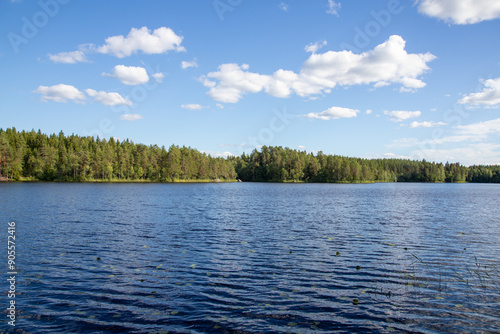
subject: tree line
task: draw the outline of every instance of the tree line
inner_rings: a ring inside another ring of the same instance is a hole
[[[76,135],[66,136],[61,132],[57,135],[53,134],[49,136],[35,131],[27,132],[23,131],[19,132],[14,128],[4,130],[0,129],[0,176],[10,179],[17,180],[24,178],[45,181],[142,180],[161,182],[169,182],[179,180],[236,180],[236,173],[232,162],[223,158],[210,156],[188,147],[171,146],[167,149],[156,145],[147,146],[142,144],[136,144],[128,140],[121,141],[110,138],[109,140],[91,137],[82,137]]]
[[[63,133],[48,135],[33,131],[18,131],[14,128],[0,129],[0,176],[4,179],[20,180],[24,179],[46,181],[92,181],[96,180],[113,181],[150,181],[155,182],[236,180],[262,182],[343,182],[347,183],[366,182],[479,182],[500,183],[500,166],[463,166],[458,163],[440,163],[401,159],[365,159],[323,154],[321,151],[315,154],[287,148],[263,146],[260,151],[255,149],[249,154],[224,158],[211,156],[190,147],[171,145],[167,150],[164,146],[137,144],[127,139],[122,141],[112,138],[106,139],[73,135],[67,136]]]
[[[500,182],[500,166],[476,166],[466,167],[456,163],[440,163],[402,159],[365,159],[323,154],[321,151],[315,154],[279,147],[271,147],[263,146],[260,151],[254,150],[251,154],[242,156],[234,159],[238,177],[245,181],[305,182],[322,182],[345,183],[370,182]]]

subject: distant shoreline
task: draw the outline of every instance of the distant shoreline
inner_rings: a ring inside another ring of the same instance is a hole
[[[8,179],[4,177],[0,177],[0,182],[13,183],[64,183],[87,184],[95,183],[104,184],[168,184],[191,183],[258,183],[281,184],[367,184],[390,183],[396,184],[397,183],[441,184],[471,184],[482,183],[480,182],[469,182],[465,181],[447,182],[429,182],[407,181],[360,181],[350,182],[346,181],[342,182],[319,182],[297,181],[242,181],[238,179],[226,180],[199,180],[195,179],[166,181],[144,180],[88,180],[82,181],[72,180],[68,181],[60,180],[52,180],[52,181],[23,178],[19,180]],[[489,182],[489,184],[497,184],[499,183]]]

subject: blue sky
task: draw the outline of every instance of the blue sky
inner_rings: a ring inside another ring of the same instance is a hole
[[[15,127],[19,130],[39,129],[43,132],[128,138],[138,143],[165,145],[186,145],[214,155],[241,154],[266,145],[366,158],[400,157],[445,162],[459,162],[467,164],[500,164],[500,3],[496,0],[357,0],[317,0],[313,1],[281,0],[142,1],[0,0],[0,128]]]

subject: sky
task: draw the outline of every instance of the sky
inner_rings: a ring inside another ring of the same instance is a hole
[[[186,145],[215,156],[241,155],[264,146],[279,146],[311,152],[366,158],[403,158],[442,162],[459,162],[465,165],[500,163],[500,2],[496,0],[215,0],[202,1],[56,0],[0,0],[0,127],[21,130],[96,136],[159,146]]]

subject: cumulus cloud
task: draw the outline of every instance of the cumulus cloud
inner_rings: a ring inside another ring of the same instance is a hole
[[[87,99],[84,93],[80,91],[72,85],[59,84],[52,86],[40,86],[32,92],[42,94],[41,101],[46,102],[51,101],[64,103],[71,99],[74,102],[81,103]]]
[[[500,2],[497,0],[418,0],[418,11],[423,14],[443,20],[446,22],[456,24],[472,24],[487,20],[490,20],[500,18]]]
[[[144,118],[139,114],[124,114],[120,116],[121,121],[122,120],[129,121],[134,121],[139,120]]]
[[[100,53],[113,55],[119,58],[122,58],[140,52],[147,54],[159,54],[166,53],[169,51],[175,51],[179,52],[186,51],[184,47],[181,45],[183,37],[176,34],[171,28],[161,27],[152,31],[145,27],[139,29],[133,27],[127,36],[119,35],[106,38],[105,44],[97,48],[96,51]]]
[[[330,14],[337,16],[338,16],[338,12],[341,8],[341,3],[333,0],[328,0],[328,8],[327,13]]]
[[[409,128],[430,128],[442,126],[447,125],[447,123],[441,122],[426,121],[420,122],[415,121],[411,123],[410,122]]]
[[[192,67],[196,68],[198,65],[196,59],[191,60],[193,61],[182,61],[181,63],[181,67],[182,69],[186,69]]]
[[[349,118],[356,117],[359,112],[359,110],[340,107],[331,107],[324,111],[319,113],[308,113],[308,114],[304,116],[308,118],[314,118],[316,119],[327,120],[345,118]]]
[[[288,97],[293,93],[302,97],[308,97],[329,92],[338,85],[346,87],[354,85],[371,84],[376,88],[392,84],[402,84],[401,91],[415,90],[427,85],[418,78],[430,68],[426,64],[436,58],[431,53],[421,54],[408,54],[405,49],[405,42],[401,36],[393,35],[385,42],[377,46],[372,50],[358,54],[348,51],[330,51],[320,54],[313,53],[304,63],[299,73],[287,70],[279,69],[271,75],[250,72],[247,64],[240,65],[232,63],[219,65],[217,72],[211,72],[199,79],[204,85],[209,88],[208,95],[219,102],[234,103],[238,102],[244,94],[264,91],[270,95],[283,98]]]
[[[204,106],[203,106],[199,104],[183,104],[182,103],[181,108],[189,110],[200,110],[208,107]]]
[[[288,4],[287,4],[283,2],[281,2],[279,6],[280,9],[286,12],[287,12],[289,8]]]
[[[55,63],[59,63],[72,64],[79,62],[86,62],[88,61],[84,52],[80,50],[76,51],[66,52],[62,52],[52,55],[54,54],[49,54],[48,56],[51,61]]]
[[[396,122],[400,122],[411,118],[415,118],[420,116],[422,112],[418,111],[384,111],[385,116],[386,115],[391,116],[391,121]]]
[[[136,85],[143,84],[149,81],[149,77],[145,68],[139,67],[120,65],[116,65],[114,68],[113,73],[109,74],[107,73],[103,73],[103,76],[111,77],[119,79],[123,83],[127,85]]]
[[[305,47],[305,51],[308,52],[312,53],[316,53],[318,50],[327,45],[327,41],[326,40],[322,40],[317,42],[309,44]]]
[[[119,94],[115,92],[110,92],[98,91],[91,89],[86,89],[86,92],[89,96],[94,98],[94,101],[99,102],[107,106],[126,105],[132,105],[132,103],[129,99],[125,98],[124,98]]]
[[[463,98],[458,101],[458,103],[463,104],[474,106],[478,106],[482,105],[492,107],[500,104],[500,77],[495,79],[488,79],[483,82],[484,87],[482,91],[477,93],[472,93],[463,97]]]
[[[159,83],[163,82],[164,77],[165,77],[163,73],[156,73],[151,76]]]

